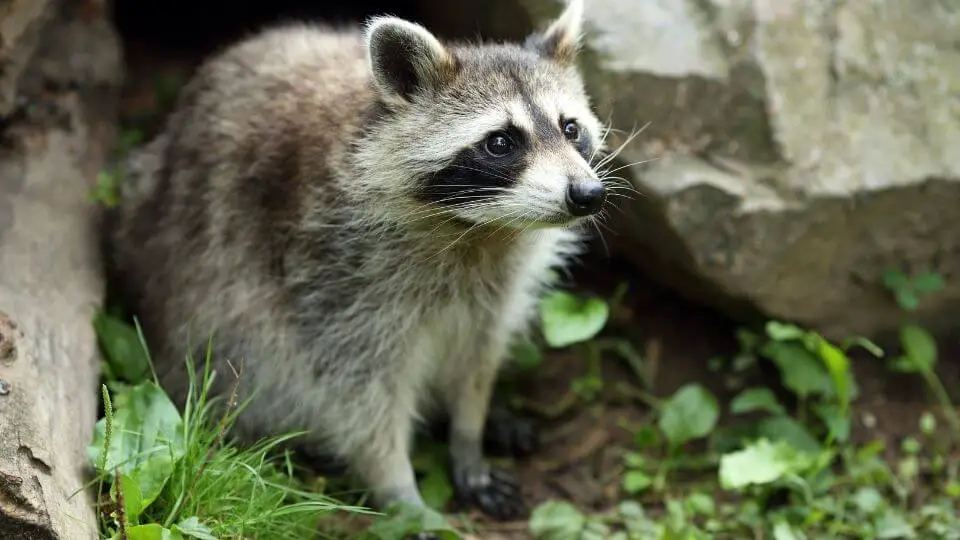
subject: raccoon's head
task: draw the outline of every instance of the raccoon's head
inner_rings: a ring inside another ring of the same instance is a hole
[[[470,226],[489,224],[520,228],[567,226],[602,212],[608,191],[593,167],[602,144],[602,125],[592,111],[576,63],[581,34],[582,0],[571,0],[562,14],[542,31],[530,36],[524,44],[445,44],[420,25],[393,17],[376,17],[367,25],[365,35],[368,61],[376,93],[384,109],[370,142],[379,157],[382,182],[389,182],[393,194],[415,204],[431,206],[422,215],[452,214],[456,220]]]

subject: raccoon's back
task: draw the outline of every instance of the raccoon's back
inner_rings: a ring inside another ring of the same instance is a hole
[[[201,65],[182,91],[160,134],[127,158],[119,206],[111,211],[106,222],[108,266],[116,293],[140,316],[149,337],[161,347],[174,340],[189,315],[204,327],[249,321],[252,306],[266,317],[280,317],[283,290],[279,283],[287,245],[309,207],[334,206],[339,188],[331,172],[345,166],[351,137],[361,126],[364,109],[373,101],[359,32],[304,25],[289,25],[268,30],[230,47]]]

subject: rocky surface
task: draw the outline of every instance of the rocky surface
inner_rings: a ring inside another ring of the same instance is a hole
[[[113,145],[116,102],[122,80],[121,47],[101,0],[74,2],[35,0],[0,3],[0,307],[0,538],[67,540],[97,538],[97,522],[85,451],[92,438],[98,403],[99,354],[92,319],[103,298],[103,287],[96,236],[97,206],[90,196],[109,149]]]
[[[947,281],[947,289],[926,298],[915,316],[937,327],[960,324],[960,3],[950,0],[588,0],[585,66],[600,114],[626,133],[645,127],[622,151],[623,164],[648,161],[622,169],[645,195],[623,205],[608,239],[664,281],[689,296],[743,317],[757,313],[799,321],[838,338],[855,332],[873,336],[896,327],[902,316],[882,284],[882,272],[895,267],[907,272],[938,271]],[[560,10],[557,0],[515,0],[534,21],[542,21]],[[612,137],[614,145],[626,139],[621,133]]]

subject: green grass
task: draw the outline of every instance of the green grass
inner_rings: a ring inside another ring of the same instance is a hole
[[[192,379],[189,397],[181,414],[155,381],[148,378],[123,381],[115,378],[102,386],[106,414],[98,423],[88,454],[97,471],[100,494],[101,538],[118,538],[139,539],[168,537],[301,539],[321,537],[321,521],[337,513],[372,513],[362,507],[348,506],[305,485],[289,457],[279,446],[298,434],[269,438],[250,446],[236,446],[227,435],[243,404],[236,403],[236,394],[211,398],[209,391],[216,376],[225,376],[210,370],[209,356],[205,361],[202,380]],[[135,328],[101,314],[96,324],[107,360],[106,373],[144,373],[143,363],[150,360]],[[117,357],[117,351],[127,351],[126,357]]]
[[[284,445],[300,433],[291,433],[267,438],[251,445],[238,445],[229,436],[230,428],[246,404],[237,402],[238,370],[225,375],[211,370],[209,350],[199,380],[191,375],[189,395],[181,412],[158,385],[141,331],[113,316],[101,312],[93,322],[104,354],[102,396],[105,414],[97,423],[87,456],[96,473],[101,538],[136,540],[230,539],[303,540],[326,538],[353,538],[375,540],[398,540],[410,532],[435,531],[443,538],[457,538],[444,517],[436,511],[399,506],[381,514],[362,506],[350,505],[323,493],[323,481],[307,483],[308,471],[298,469]],[[425,494],[438,494],[437,487],[451,489],[442,469],[431,459],[424,466],[422,458],[417,463],[433,472],[424,482]],[[216,377],[225,376],[234,381],[231,394],[213,396],[210,391]],[[190,374],[195,373],[193,357],[185,360]]]

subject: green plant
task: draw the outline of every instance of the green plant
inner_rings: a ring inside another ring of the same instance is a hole
[[[960,436],[960,418],[941,381],[934,371],[938,355],[936,340],[926,329],[914,322],[907,322],[900,326],[899,336],[903,354],[891,359],[890,366],[893,370],[904,373],[920,373],[943,409],[955,434]],[[929,272],[920,274],[911,278],[899,270],[891,270],[884,274],[884,284],[896,298],[900,307],[909,312],[915,311],[919,306],[921,296],[941,290],[945,285],[943,278],[937,274]]]
[[[552,539],[572,538],[677,539],[767,537],[777,540],[815,538],[907,538],[960,539],[960,522],[955,511],[960,495],[957,477],[959,466],[948,467],[948,450],[935,445],[936,419],[926,414],[918,422],[923,437],[904,444],[905,455],[893,468],[883,460],[884,444],[876,442],[857,447],[850,442],[851,412],[858,393],[847,351],[857,346],[882,359],[884,352],[869,340],[853,338],[837,344],[795,325],[770,321],[762,334],[743,330],[737,334],[743,349],[728,362],[718,362],[741,374],[765,361],[776,367],[783,387],[795,397],[795,406],[787,407],[772,389],[756,385],[741,389],[728,405],[733,418],[753,417],[726,429],[718,425],[720,402],[707,388],[695,383],[687,384],[667,399],[650,401],[655,410],[655,422],[636,431],[636,450],[624,453],[623,492],[641,496],[652,489],[664,503],[654,514],[638,501],[625,500],[613,511],[590,514],[563,501],[549,501],[535,510],[528,529],[535,538]],[[715,485],[703,480],[684,486],[668,480],[666,471],[715,471]],[[918,505],[922,469],[936,473],[935,494]],[[929,358],[931,346],[915,343],[906,354]],[[686,443],[698,440],[707,441],[705,453],[692,456]]]
[[[613,338],[602,339],[597,337],[607,325],[611,312],[622,299],[626,292],[626,286],[622,283],[609,301],[596,297],[586,297],[562,290],[554,291],[543,298],[539,305],[540,324],[545,345],[553,349],[573,348],[579,355],[587,360],[587,373],[571,382],[574,393],[588,401],[593,400],[605,386],[601,371],[601,360],[604,353],[610,352],[627,362],[638,376],[643,376],[642,359],[629,341]],[[518,364],[525,369],[534,369],[542,363],[543,354],[537,344],[530,341],[522,341],[516,345],[513,356]]]
[[[123,176],[123,169],[122,160],[134,147],[142,142],[143,135],[141,131],[133,129],[121,130],[119,139],[112,152],[112,163],[102,170],[98,172],[96,185],[90,194],[91,201],[113,208],[119,203],[119,191]]]
[[[912,277],[898,269],[891,269],[883,273],[883,284],[893,295],[899,306],[906,311],[915,311],[919,306],[921,297],[938,291],[944,288],[945,284],[943,278],[938,274],[931,272],[924,272]]]

